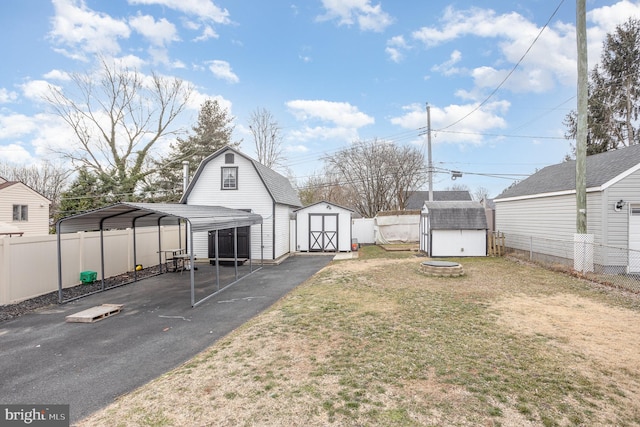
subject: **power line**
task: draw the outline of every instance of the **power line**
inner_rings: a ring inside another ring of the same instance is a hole
[[[501,88],[512,75],[519,66],[538,40],[553,18],[554,18],[564,1],[565,0],[560,0],[560,2],[552,14],[527,49],[521,57],[501,82],[484,100],[468,113],[459,119],[448,125],[440,129],[434,129],[435,132],[450,128],[466,119],[485,105]],[[424,127],[420,128],[424,130]]]

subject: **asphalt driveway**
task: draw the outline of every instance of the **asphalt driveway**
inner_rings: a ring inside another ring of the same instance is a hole
[[[190,307],[189,274],[168,273],[62,305],[52,307],[0,324],[0,404],[69,404],[72,423],[109,404],[117,397],[138,387],[183,363],[265,309],[328,264],[332,257],[319,255],[290,257],[279,265],[268,265],[194,308]],[[124,304],[123,312],[94,323],[66,323],[64,317],[104,303]],[[200,278],[209,273],[205,267],[195,272]]]

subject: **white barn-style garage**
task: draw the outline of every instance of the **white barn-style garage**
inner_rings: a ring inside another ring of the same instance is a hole
[[[336,205],[325,201],[321,201],[305,207],[295,210],[296,216],[296,250],[302,252],[344,252],[351,251],[352,236],[351,223],[353,210]]]

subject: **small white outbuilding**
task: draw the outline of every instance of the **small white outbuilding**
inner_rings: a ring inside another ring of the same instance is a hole
[[[296,215],[296,250],[303,252],[346,252],[352,250],[352,231],[351,227],[353,210],[336,205],[325,201],[321,201],[294,211]]]
[[[471,201],[445,201],[443,202],[425,202],[421,212],[420,229],[420,250],[432,257],[450,257],[487,256],[487,223],[485,210],[480,203]]]

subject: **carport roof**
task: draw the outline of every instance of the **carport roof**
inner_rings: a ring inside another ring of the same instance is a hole
[[[143,227],[163,225],[176,225],[182,218],[190,224],[192,231],[196,232],[248,226],[256,224],[262,224],[263,220],[260,215],[244,211],[217,206],[209,206],[163,203],[140,203],[125,202],[98,209],[89,211],[64,218],[58,221],[57,225],[58,233],[67,233],[105,229],[121,229],[135,227]]]

